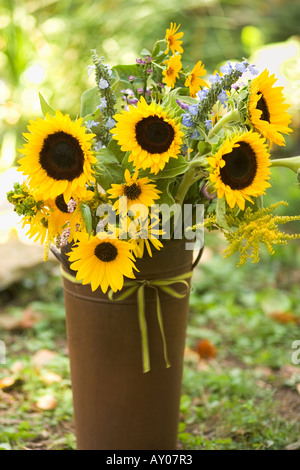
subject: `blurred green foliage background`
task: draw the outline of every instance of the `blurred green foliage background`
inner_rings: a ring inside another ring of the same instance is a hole
[[[74,116],[79,113],[81,92],[95,85],[93,75],[89,76],[87,67],[91,62],[91,50],[96,49],[110,65],[133,63],[143,47],[151,50],[156,40],[164,37],[166,29],[172,21],[182,25],[181,29],[184,33],[184,64],[192,66],[201,58],[209,75],[223,63],[232,59],[240,61],[244,57],[249,58],[262,70],[266,67],[279,77],[278,84],[285,86],[285,94],[291,106],[294,133],[288,137],[286,148],[273,148],[273,154],[292,156],[300,153],[299,123],[300,115],[300,3],[294,0],[254,0],[250,2],[236,0],[146,0],[0,0],[0,172],[16,163],[17,148],[22,145],[22,134],[26,129],[29,120],[41,115],[38,94],[40,90],[53,107]],[[293,199],[297,188],[294,176],[284,169],[284,175],[291,190]],[[284,200],[290,196],[285,193]],[[277,169],[274,173],[276,179]]]

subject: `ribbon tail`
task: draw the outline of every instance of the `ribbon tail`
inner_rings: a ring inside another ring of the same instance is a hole
[[[159,296],[158,289],[153,286],[155,290],[156,294],[157,306],[157,317],[160,329],[162,339],[163,343],[163,347],[165,363],[167,368],[169,368],[171,365],[168,359],[166,339],[164,331],[163,320],[162,316],[161,307]]]
[[[142,356],[143,366],[143,372],[146,373],[150,371],[150,359],[149,352],[148,335],[146,319],[145,314],[145,308],[144,289],[144,285],[141,285],[137,291],[138,311],[139,323],[141,335]]]

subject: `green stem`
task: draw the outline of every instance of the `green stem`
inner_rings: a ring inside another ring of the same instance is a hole
[[[297,175],[297,173],[300,168],[300,156],[294,156],[296,157],[292,157],[280,159],[271,160],[271,165],[274,167],[279,166],[288,168],[295,172]]]
[[[175,197],[175,202],[180,205],[182,206],[184,199],[189,188],[195,181],[196,169],[191,165],[189,169],[186,171],[178,189],[177,193]]]
[[[215,125],[211,130],[208,135],[209,139],[213,137],[216,134],[228,123],[234,121],[239,121],[240,119],[239,111],[236,109],[234,109],[223,116]]]

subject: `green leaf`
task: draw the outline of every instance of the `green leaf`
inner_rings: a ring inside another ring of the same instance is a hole
[[[172,194],[170,189],[170,185],[174,182],[175,178],[171,178],[169,179],[164,179],[155,181],[156,187],[157,189],[161,191],[160,198],[161,199],[157,200],[157,204],[162,204],[167,203],[165,204],[171,205],[175,203],[175,200]]]
[[[41,107],[41,110],[44,116],[46,116],[47,112],[51,117],[54,117],[56,113],[56,111],[48,104],[40,92],[39,94],[40,103]]]
[[[216,223],[221,227],[229,231],[230,231],[230,229],[226,221],[226,217],[225,219],[226,213],[226,204],[225,197],[223,197],[217,199],[216,212]]]
[[[199,152],[202,156],[207,154],[211,152],[212,148],[212,147],[209,143],[204,141],[200,141],[198,144],[198,150]]]
[[[99,99],[98,90],[97,86],[87,90],[82,93],[81,98],[81,109],[80,116],[83,117],[93,114],[99,104]]]
[[[81,203],[80,205],[80,209],[84,220],[85,222],[87,231],[90,236],[92,229],[92,217],[90,208],[87,204]]]
[[[95,176],[96,180],[105,191],[111,188],[112,183],[122,183],[124,180],[124,167],[121,165],[113,152],[106,148],[99,150],[97,155],[98,163],[96,166],[96,172]]]
[[[140,53],[141,56],[151,56],[151,52],[147,49],[145,48],[144,47]]]
[[[132,65],[119,65],[112,67],[112,71],[115,72],[119,79],[127,83],[129,83],[128,77],[131,75],[135,77],[140,77],[140,70],[137,65],[138,64],[134,64]]]
[[[152,54],[148,54],[155,60],[158,55],[160,54],[162,41],[160,40],[156,42],[153,48]],[[164,41],[164,49],[166,49],[166,44]]]
[[[119,162],[121,164],[126,154],[125,152],[121,150],[121,148],[115,139],[111,139],[109,143],[107,148],[112,152]]]
[[[132,162],[129,162],[128,160],[130,153],[131,152],[126,152],[126,153],[121,163],[124,170],[127,169],[132,173],[136,170],[135,169]],[[139,172],[139,176],[150,176],[150,174],[148,170],[147,171],[143,170],[140,170]]]
[[[174,182],[174,178],[169,178],[171,179],[164,179],[156,181],[157,190],[158,189],[163,192],[160,195],[160,199],[156,201],[156,204],[161,205],[165,204],[169,207],[171,207],[174,203],[175,205],[175,200],[172,194],[170,189],[170,185]],[[170,218],[170,212],[166,207],[165,211],[163,207],[161,211],[163,218],[165,222]]]
[[[151,178],[153,179],[157,179],[172,178],[178,175],[183,174],[186,172],[189,167],[189,163],[187,162],[183,156],[179,155],[178,158],[171,158],[169,162],[165,165],[164,169],[157,174],[158,175],[152,175],[151,173]]]

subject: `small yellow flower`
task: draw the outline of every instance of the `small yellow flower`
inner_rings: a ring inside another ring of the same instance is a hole
[[[173,24],[171,21],[170,26],[170,28],[166,30],[166,34],[165,38],[167,42],[167,48],[165,52],[166,55],[169,51],[170,48],[172,52],[174,55],[176,51],[180,53],[183,53],[183,49],[182,49],[181,45],[183,41],[178,40],[185,34],[183,32],[177,33],[177,32],[180,27],[180,25],[176,26],[176,23]]]
[[[135,172],[133,176],[131,176],[129,171],[130,170],[126,169],[124,174],[125,182],[124,184],[112,184],[112,188],[106,192],[112,195],[108,197],[112,199],[123,197],[122,196],[127,197],[127,209],[129,209],[132,205],[137,204],[141,204],[145,206],[149,207],[153,204],[155,200],[160,198],[159,193],[161,193],[152,182],[148,177],[140,178],[138,180],[138,171]],[[120,201],[119,199],[114,203],[114,207],[118,214]]]
[[[181,57],[181,55],[175,55],[177,56],[173,56],[168,59],[170,60],[163,62],[167,64],[167,68],[162,73],[164,76],[163,82],[170,88],[174,88],[175,84],[177,78],[179,78],[179,72],[182,68]]]
[[[204,64],[202,64],[202,61],[198,61],[191,72],[187,78],[185,82],[185,86],[190,88],[190,96],[195,97],[197,92],[199,91],[201,86],[207,86],[207,82],[200,77],[204,76],[206,74],[206,70],[204,68]]]
[[[144,256],[145,246],[149,256],[152,257],[151,243],[155,249],[160,250],[163,246],[162,242],[159,240],[159,236],[163,234],[163,230],[159,228],[159,218],[153,217],[153,215],[151,219],[148,217],[144,219],[142,216],[132,221],[128,229],[130,238],[128,242],[132,245],[134,254],[137,258],[141,258]]]

